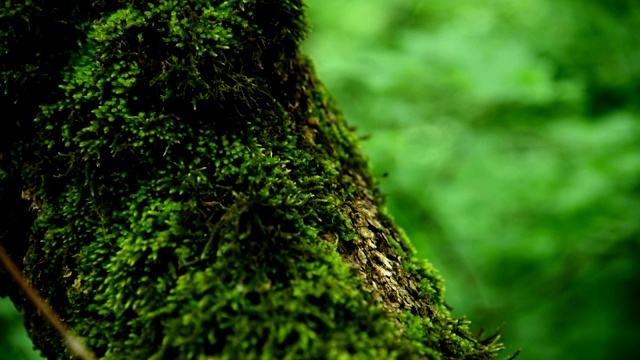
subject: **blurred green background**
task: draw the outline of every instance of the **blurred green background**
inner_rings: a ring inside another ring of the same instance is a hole
[[[503,338],[511,350],[524,349],[519,359],[635,359],[640,338],[638,299],[640,288],[640,1],[620,0],[493,0],[489,1],[401,0],[307,0],[313,30],[304,48],[314,59],[320,76],[363,138],[363,146],[387,195],[391,212],[410,237],[421,257],[431,260],[446,280],[448,302],[456,315],[471,318],[475,331],[485,327],[489,333],[504,323]],[[0,299],[0,354],[8,359],[35,359],[15,311],[7,299]]]
[[[27,332],[23,325],[22,319],[16,309],[8,298],[0,298],[0,360],[35,360],[42,359],[37,351],[33,350],[33,345],[27,334]]]
[[[308,0],[313,30],[305,48],[315,60],[319,75],[365,140],[363,144],[388,200],[391,213],[405,230],[421,256],[430,260],[440,271],[445,280],[448,301],[457,316],[467,316],[478,331],[482,326],[490,332],[504,323],[503,339],[512,350],[523,348],[521,359],[636,359],[639,345],[640,237],[640,1],[535,0],[423,0]]]

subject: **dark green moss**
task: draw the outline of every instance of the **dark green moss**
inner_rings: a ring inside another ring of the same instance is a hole
[[[452,319],[444,306],[442,282],[431,266],[413,259],[413,248],[383,212],[384,225],[400,236],[388,239],[404,262],[405,270],[419,281],[419,295],[429,301],[434,318],[409,313],[391,314],[367,292],[355,270],[343,260],[337,245],[360,236],[344,209],[355,200],[373,193],[380,208],[383,202],[354,135],[315,76],[311,64],[297,49],[306,29],[301,1],[192,1],[160,0],[93,2],[90,11],[80,14],[81,5],[65,5],[64,9],[51,8],[52,4],[7,4],[0,14],[18,24],[22,14],[54,15],[66,25],[61,35],[68,50],[36,55],[36,64],[46,64],[45,57],[58,59],[48,67],[47,93],[38,96],[31,133],[10,148],[14,169],[39,205],[25,267],[32,280],[72,329],[105,359],[136,358],[275,358],[308,359],[367,358],[490,358],[502,347],[482,344],[468,334],[466,322]],[[59,339],[44,327],[36,332],[37,342],[49,358],[65,358]],[[2,67],[3,85],[7,94],[20,93],[13,84],[30,76],[14,63]],[[44,22],[34,36],[42,42],[49,36]],[[13,49],[12,41],[3,41],[2,49]]]

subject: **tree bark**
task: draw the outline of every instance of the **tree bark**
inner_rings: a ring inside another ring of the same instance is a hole
[[[0,238],[29,279],[75,334],[83,338],[100,359],[309,359],[368,358],[491,359],[503,348],[493,337],[483,342],[469,333],[467,320],[452,318],[444,303],[442,281],[430,264],[416,259],[411,245],[386,212],[384,202],[355,136],[298,46],[306,31],[302,1],[250,0],[210,1],[6,1],[0,12],[0,64],[3,92],[0,103],[3,115],[0,148]],[[32,339],[45,356],[52,359],[69,358],[61,339],[38,316],[5,274],[0,274],[0,295],[9,296],[23,311]]]

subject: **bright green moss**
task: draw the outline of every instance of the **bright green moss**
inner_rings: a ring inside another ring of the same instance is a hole
[[[399,315],[386,312],[365,289],[356,271],[338,253],[338,244],[360,236],[344,208],[371,192],[381,208],[381,198],[354,135],[318,81],[308,60],[297,52],[306,27],[300,1],[182,1],[160,0],[152,2],[94,2],[93,17],[84,18],[72,28],[87,31],[75,39],[80,48],[69,55],[56,101],[42,102],[31,139],[20,144],[13,156],[31,160],[21,175],[42,205],[26,264],[34,284],[48,297],[76,333],[86,338],[91,348],[106,359],[223,358],[229,359],[458,358],[489,359],[500,347],[487,347],[467,335],[466,324],[450,318],[443,302],[441,280],[430,265],[410,259],[414,252],[406,239],[388,239],[405,261],[406,270],[419,280],[419,295],[430,300],[432,319],[405,312]],[[65,358],[58,338],[44,329],[37,341],[51,358]],[[382,213],[385,227],[394,228],[393,221]]]

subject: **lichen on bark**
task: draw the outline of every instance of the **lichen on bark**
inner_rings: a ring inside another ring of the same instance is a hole
[[[298,50],[307,29],[302,1],[248,0],[210,1],[69,1],[61,5],[43,1],[7,2],[0,11],[2,106],[18,115],[1,126],[21,134],[7,139],[1,160],[2,202],[6,204],[19,183],[35,217],[29,231],[3,221],[2,240],[22,263],[25,273],[66,322],[103,359],[243,358],[306,359],[371,358],[490,359],[503,347],[494,341],[481,341],[470,334],[467,321],[452,318],[444,303],[442,281],[430,264],[415,259],[414,250],[384,208],[384,202],[352,130],[314,73],[311,61]],[[67,358],[62,342],[13,291],[10,295],[25,311],[34,341],[48,358]],[[19,50],[20,41],[33,40],[33,49]]]

